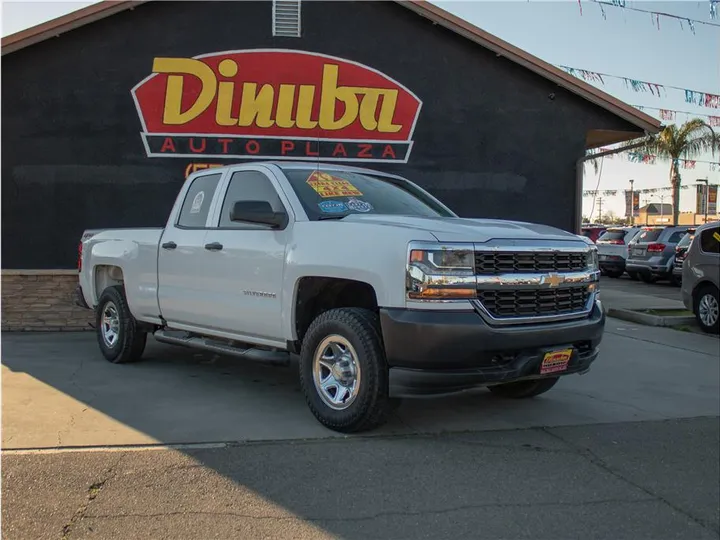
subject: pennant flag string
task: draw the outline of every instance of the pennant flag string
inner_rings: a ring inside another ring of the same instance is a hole
[[[622,194],[629,193],[631,190],[621,190],[618,189],[614,190],[584,190],[582,194],[585,197],[606,196],[615,196]],[[633,192],[639,194],[653,194],[661,192],[666,192],[672,190],[672,186],[640,189],[634,189]],[[680,186],[681,190],[693,189],[696,187],[686,184]],[[710,187],[720,187],[718,184],[709,184]],[[698,185],[705,185],[704,184],[695,184]]]
[[[627,6],[625,0],[588,0],[593,3],[598,4],[603,14],[603,18],[606,18],[603,6],[613,7],[637,12],[650,14],[652,24],[660,30],[660,16],[664,17],[679,20],[682,28],[682,21],[687,22],[694,35],[695,32],[694,23],[710,26],[720,27],[719,23],[704,21],[685,17],[668,13],[644,9],[636,7]],[[710,10],[710,17],[713,21],[718,19],[718,12],[717,5],[719,0],[709,0]],[[582,5],[580,4],[581,16],[582,14]]]
[[[648,110],[659,111],[659,115],[662,120],[676,120],[676,115],[686,115],[688,118],[693,117],[693,118],[698,117],[707,119],[707,123],[712,127],[720,127],[720,116],[716,116],[703,114],[693,113],[693,112],[662,108],[637,105],[632,106],[642,111]]]
[[[609,74],[561,65],[556,65],[561,69],[574,76],[589,82],[598,82],[605,86],[604,78],[610,78],[622,80],[626,87],[638,93],[648,92],[660,98],[664,93],[666,96],[666,89],[672,89],[684,92],[685,96],[685,102],[693,104],[698,106],[710,108],[720,108],[720,94],[716,94],[669,85],[663,85],[616,75]]]

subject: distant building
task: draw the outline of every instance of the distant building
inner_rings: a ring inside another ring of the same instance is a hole
[[[666,203],[651,203],[640,208],[639,215],[635,220],[636,225],[671,225],[673,216],[673,208],[672,204]],[[678,225],[699,225],[705,223],[705,215],[692,212],[680,212],[678,218]],[[711,215],[709,214],[706,221],[711,222],[720,220],[720,214]]]

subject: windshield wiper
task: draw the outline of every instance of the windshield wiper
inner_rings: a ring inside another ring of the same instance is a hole
[[[342,219],[348,215],[350,214],[346,214],[344,215],[322,215],[317,218],[317,220],[338,220]]]

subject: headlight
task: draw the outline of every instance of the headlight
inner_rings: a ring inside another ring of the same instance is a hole
[[[450,246],[411,246],[408,257],[406,287],[407,298],[414,300],[433,300],[440,301],[463,300],[476,298],[476,285],[473,246],[454,245]]]
[[[597,248],[591,248],[588,259],[588,269],[592,271],[598,271],[599,269],[598,251]]]

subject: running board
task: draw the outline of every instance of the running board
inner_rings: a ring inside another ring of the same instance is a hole
[[[267,364],[288,366],[290,362],[290,353],[285,351],[272,351],[260,349],[252,347],[238,347],[208,338],[203,337],[193,336],[185,332],[162,330],[158,330],[153,335],[156,340],[163,343],[182,346],[214,352],[220,354],[242,358],[248,360]]]

